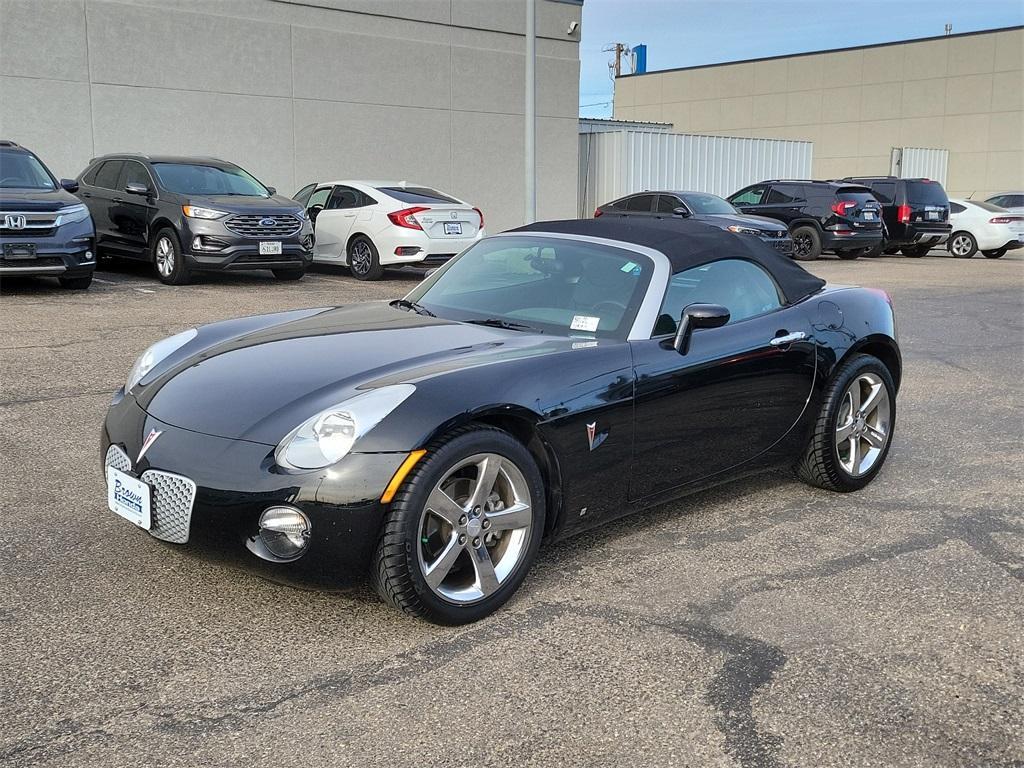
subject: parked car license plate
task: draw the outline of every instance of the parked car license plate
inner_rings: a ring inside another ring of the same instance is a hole
[[[151,529],[151,491],[150,486],[138,479],[113,467],[107,466],[108,505],[110,510],[138,526],[147,530]]]
[[[875,220],[875,212],[872,210],[867,210],[863,212],[864,218],[868,220]]]
[[[19,259],[36,259],[36,244],[19,243],[17,244],[12,243],[4,244],[3,253],[3,257],[10,260]]]
[[[461,222],[444,222],[444,235],[462,235],[462,227]]]
[[[926,218],[929,220],[938,220],[940,217],[940,212],[936,210],[927,210],[926,213]]]
[[[259,244],[259,255],[278,255],[282,254],[282,243],[279,241],[261,241]]]

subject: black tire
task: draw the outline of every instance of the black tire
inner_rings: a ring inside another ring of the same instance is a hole
[[[879,242],[879,243],[872,247],[865,249],[863,256],[870,258],[876,258],[882,256],[885,251],[885,241],[883,240]]]
[[[384,273],[384,268],[380,263],[378,251],[372,241],[367,237],[360,235],[351,240],[349,244],[347,258],[350,270],[353,276],[360,280],[369,281],[381,280]],[[368,253],[361,250],[364,248],[368,249]]]
[[[800,479],[813,486],[836,492],[850,492],[864,487],[875,477],[884,464],[891,445],[896,423],[896,410],[895,387],[891,373],[880,360],[870,355],[856,354],[841,365],[828,385],[823,405],[814,426],[813,433],[804,454],[795,467],[795,472]],[[874,374],[886,387],[889,400],[889,419],[885,445],[878,457],[868,471],[855,477],[842,466],[835,440],[838,419],[845,400],[846,391],[856,379],[866,373]]]
[[[296,281],[303,278],[306,270],[302,268],[297,269],[275,269],[271,271],[277,280],[284,281]]]
[[[523,444],[504,431],[484,425],[469,425],[452,432],[428,446],[426,455],[409,475],[388,507],[371,571],[371,581],[382,598],[403,612],[438,624],[455,625],[476,621],[495,611],[515,593],[533,564],[543,534],[545,515],[545,491],[543,479],[535,460]],[[457,603],[444,598],[428,585],[420,564],[421,518],[427,498],[452,467],[477,453],[494,453],[515,464],[528,484],[533,515],[529,538],[521,558],[496,591],[473,602]]]
[[[840,259],[849,260],[854,260],[865,254],[867,249],[851,249],[853,250],[837,251],[837,255]]]
[[[963,231],[958,231],[951,234],[947,242],[947,250],[956,258],[971,258],[976,254],[978,249],[976,240],[969,232]]]
[[[994,259],[998,259],[1005,255],[1008,251],[1008,247],[1004,246],[1004,247],[998,249],[992,250],[986,250],[982,251],[985,258]]]
[[[821,254],[821,239],[817,230],[812,226],[800,226],[792,231],[791,235],[793,242],[793,258],[796,260],[806,261],[815,260],[819,258]]]
[[[191,271],[183,256],[177,234],[171,227],[165,227],[156,232],[152,240],[150,250],[150,256],[158,277],[164,283],[170,285],[184,285],[189,283],[191,279]],[[161,258],[169,260],[167,269],[161,266]],[[163,242],[169,243],[170,253],[165,252]]]
[[[62,288],[72,290],[83,290],[88,289],[92,281],[93,277],[92,272],[88,275],[80,277],[59,277],[58,279]]]
[[[900,246],[888,246],[883,249],[884,254],[889,255],[894,255],[898,254],[900,250]]]
[[[920,258],[926,256],[930,251],[932,246],[928,245],[920,245],[916,246],[902,247],[902,254],[907,257],[914,258]]]

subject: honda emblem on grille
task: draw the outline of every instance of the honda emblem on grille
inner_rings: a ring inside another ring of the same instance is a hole
[[[275,226],[277,224],[276,219],[272,218],[264,218],[259,221],[260,226],[267,227]]]
[[[153,429],[148,434],[143,444],[135,462],[137,466],[147,451],[162,433],[163,432]]]
[[[9,214],[4,216],[4,224],[5,228],[13,230],[20,230],[26,228],[26,217],[23,215],[15,215]]]

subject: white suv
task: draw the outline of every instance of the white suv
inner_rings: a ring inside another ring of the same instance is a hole
[[[401,182],[387,182],[342,180],[316,183],[305,186],[293,196],[306,209],[315,231],[314,262],[349,266],[353,276],[362,280],[376,280],[382,278],[385,266],[438,266],[485,236],[483,213],[470,204],[429,187]]]

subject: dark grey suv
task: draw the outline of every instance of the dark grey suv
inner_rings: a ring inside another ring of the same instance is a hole
[[[655,191],[632,194],[598,207],[594,213],[595,218],[602,216],[620,216],[654,218],[691,218],[735,233],[755,236],[780,252],[791,254],[793,246],[787,227],[770,218],[743,214],[727,201],[711,193],[682,191]]]
[[[301,204],[282,196],[236,165],[213,158],[113,154],[94,159],[78,178],[80,199],[88,206],[95,223],[99,254],[139,259],[153,263],[162,282],[170,284],[186,284],[194,271],[270,269],[279,280],[301,279],[311,261],[314,241],[312,227]]]

